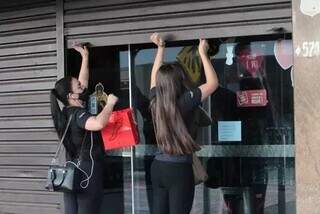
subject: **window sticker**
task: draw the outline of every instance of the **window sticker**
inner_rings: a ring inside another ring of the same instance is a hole
[[[258,50],[256,50],[254,51],[249,48],[245,48],[239,52],[238,59],[238,61],[249,74],[253,77],[257,77],[258,75],[258,73],[262,65],[263,61],[263,54]]]
[[[277,61],[283,70],[286,70],[290,68],[293,64],[293,47],[292,40],[277,40],[274,45],[274,54]]]
[[[242,140],[241,129],[241,121],[218,121],[218,140],[219,142],[223,142],[228,141],[228,142],[233,141],[240,141]]]
[[[314,16],[320,13],[320,1],[318,0],[301,0],[300,7],[300,11],[305,15],[313,17]]]
[[[240,107],[253,107],[266,106],[268,102],[267,97],[267,93],[265,89],[260,89],[258,90],[250,90],[238,91],[236,92],[237,96],[237,106]]]
[[[234,55],[233,52],[234,46],[228,45],[226,47],[227,50],[226,55],[226,64],[230,66],[231,65],[233,64],[233,59]]]

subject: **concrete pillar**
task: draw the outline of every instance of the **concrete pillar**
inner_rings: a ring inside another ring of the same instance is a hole
[[[295,125],[295,152],[296,186],[297,214],[318,214],[320,211],[320,46],[320,0],[292,0],[293,14],[293,26],[294,60],[294,103]]]

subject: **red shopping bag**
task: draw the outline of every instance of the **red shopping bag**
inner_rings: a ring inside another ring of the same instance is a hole
[[[133,112],[131,108],[127,108],[122,110],[114,111],[110,117],[107,125],[101,130],[101,134],[104,142],[105,150],[109,150],[123,148],[133,146],[137,144],[138,142],[138,134],[136,124],[133,118]]]

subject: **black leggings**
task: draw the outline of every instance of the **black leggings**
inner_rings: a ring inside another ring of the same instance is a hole
[[[194,194],[194,179],[193,174],[192,167],[191,163],[179,163],[169,162],[154,160],[151,167],[151,175],[153,191],[153,214],[189,214],[191,210],[193,202]]]
[[[92,176],[90,180],[89,186],[80,193],[64,193],[64,198],[65,214],[99,214],[103,198],[103,162],[95,162],[94,171]],[[86,171],[90,176],[91,165],[91,161],[82,161],[80,167]]]

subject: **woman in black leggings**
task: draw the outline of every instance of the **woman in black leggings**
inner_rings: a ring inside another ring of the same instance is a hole
[[[192,168],[192,154],[200,148],[194,141],[190,135],[190,129],[194,110],[205,99],[215,91],[218,86],[218,80],[215,71],[207,54],[209,46],[206,40],[200,39],[199,52],[202,62],[206,79],[205,83],[194,89],[183,91],[183,81],[182,72],[177,64],[162,64],[165,44],[159,34],[155,33],[150,38],[152,42],[158,46],[157,52],[151,75],[150,91],[151,109],[158,148],[157,153],[151,167],[151,175],[153,190],[153,214],[187,214],[191,211],[194,195],[194,180]]]
[[[88,51],[86,47],[77,46],[73,47],[82,55],[82,61],[81,68],[78,79],[71,77],[65,77],[57,81],[53,90],[52,88],[50,97],[51,101],[51,108],[52,116],[56,130],[60,138],[67,127],[67,121],[71,118],[67,133],[63,143],[66,150],[66,160],[77,164],[80,159],[80,167],[86,174],[82,173],[83,177],[79,187],[80,191],[71,193],[64,193],[65,209],[65,214],[98,214],[103,198],[103,168],[104,148],[102,143],[92,139],[93,135],[91,131],[99,131],[106,125],[116,103],[118,98],[111,94],[108,96],[108,100],[106,105],[101,112],[96,116],[90,114],[85,108],[89,95],[87,90],[89,77],[88,56]],[[62,112],[56,100],[60,100],[64,105]]]

